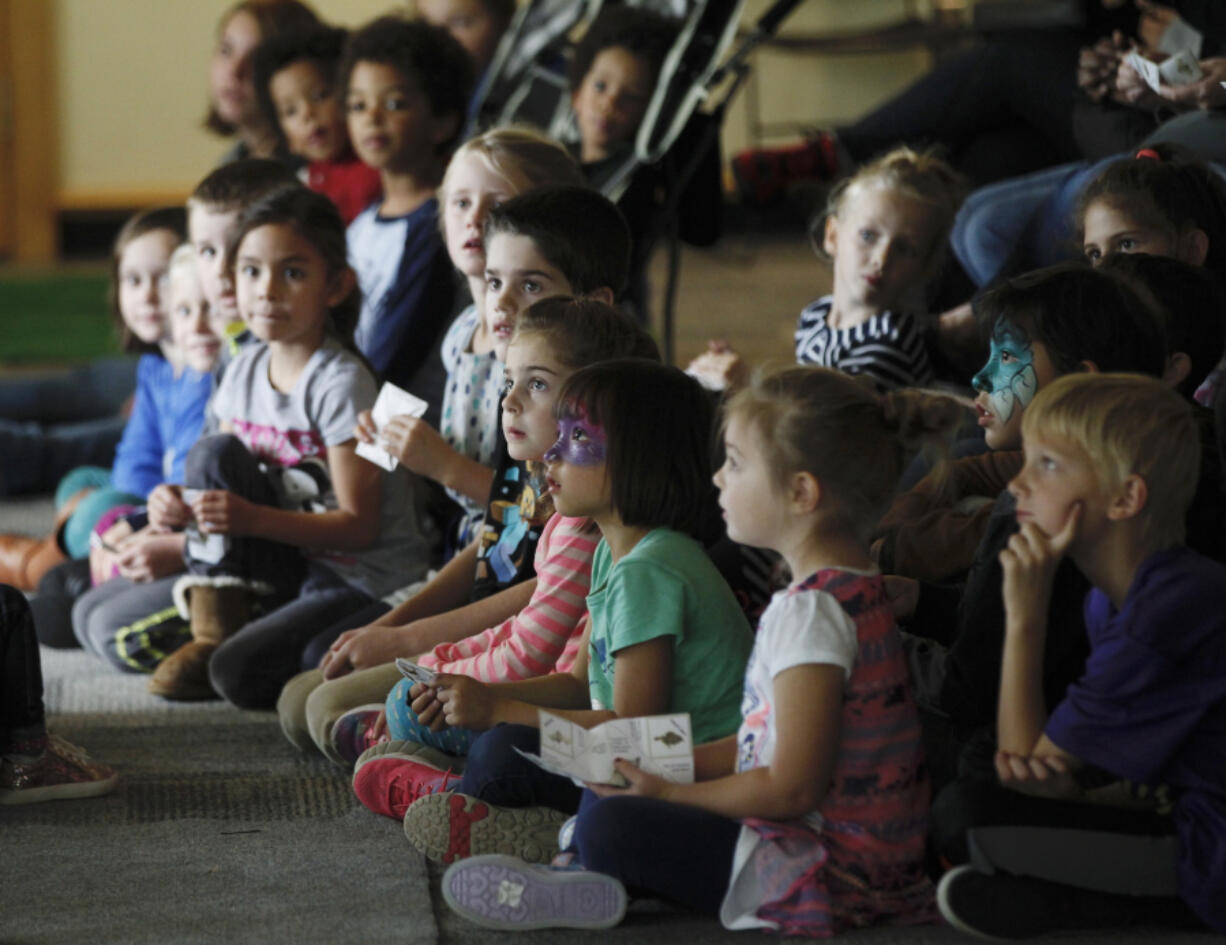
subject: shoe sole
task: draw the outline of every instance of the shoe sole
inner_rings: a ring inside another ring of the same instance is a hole
[[[559,828],[568,818],[567,814],[542,807],[507,808],[489,804],[474,797],[451,791],[423,797],[408,808],[403,823],[406,838],[420,852],[433,861],[447,863],[473,856],[496,854],[511,856],[530,863],[548,863],[559,851],[557,837]]]
[[[106,795],[112,791],[118,782],[118,775],[114,774],[105,779],[93,781],[67,783],[17,790],[8,789],[0,791],[0,805],[9,806],[60,800],[84,799]]]
[[[982,940],[998,942],[1012,940],[989,934],[968,924],[958,916],[950,901],[950,888],[959,876],[969,872],[977,872],[971,865],[961,865],[947,872],[938,883],[936,896],[938,908],[942,917],[948,925],[966,934]]]
[[[360,754],[354,763],[353,773],[355,777],[360,769],[369,762],[388,757],[411,761],[433,767],[441,771],[451,770],[456,776],[463,772],[465,758],[452,756],[432,747],[414,741],[394,740],[375,744]]]
[[[442,886],[444,900],[455,913],[480,926],[491,929],[527,931],[549,928],[606,929],[619,924],[625,915],[628,898],[620,881],[606,875],[580,870],[556,870],[528,864],[509,856],[493,855],[467,859],[452,865],[444,875]]]

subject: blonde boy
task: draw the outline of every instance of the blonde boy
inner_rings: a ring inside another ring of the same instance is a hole
[[[1024,466],[1008,487],[1016,500],[1020,529],[1001,554],[1007,615],[998,719],[997,773],[1001,786],[1041,800],[1005,796],[969,833],[972,866],[959,867],[943,879],[938,896],[943,913],[953,925],[979,934],[1037,934],[1055,929],[1186,919],[1188,909],[1204,923],[1226,932],[1226,780],[1226,567],[1184,547],[1184,520],[1198,481],[1200,449],[1196,423],[1188,404],[1157,379],[1123,374],[1074,374],[1043,387],[1023,416]],[[1066,553],[1093,584],[1084,606],[1091,651],[1084,674],[1050,714],[1045,709],[1041,674],[1052,575]],[[1102,776],[1152,788],[1170,787],[1173,810],[1129,812],[1062,803],[1085,798],[1084,783]]]

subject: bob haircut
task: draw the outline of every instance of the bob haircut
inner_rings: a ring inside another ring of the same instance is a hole
[[[574,373],[564,385],[555,408],[556,417],[583,417],[604,428],[606,439],[606,474],[611,486],[611,502],[625,525],[650,528],[665,527],[685,533],[707,545],[723,534],[712,476],[713,409],[700,384],[677,368],[642,359],[614,359],[593,364]]]

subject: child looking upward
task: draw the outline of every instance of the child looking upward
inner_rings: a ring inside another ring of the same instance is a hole
[[[255,55],[254,65],[256,97],[269,125],[276,130],[281,147],[308,163],[301,174],[310,189],[326,194],[336,204],[346,225],[383,192],[379,171],[356,158],[349,141],[343,95],[337,83],[337,72],[347,38],[345,29],[320,27],[306,31],[297,31],[272,37],[261,44]]]
[[[421,397],[432,406],[428,418],[436,424],[444,377],[432,364],[443,332],[457,305],[455,277],[439,230],[436,191],[462,129],[472,80],[472,67],[466,53],[445,29],[388,15],[372,22],[352,35],[340,72],[347,102],[349,137],[359,158],[380,173],[384,197],[361,213],[350,225],[347,236],[351,265],[356,271],[363,304],[354,338],[358,348],[381,377]]]
[[[1226,568],[1184,547],[1184,518],[1197,486],[1198,436],[1190,405],[1156,380],[1127,375],[1063,377],[1038,395],[1023,418],[1025,465],[1011,483],[1020,529],[1001,553],[1006,619],[995,764],[999,785],[984,781],[973,791],[972,864],[953,870],[941,882],[939,902],[948,921],[980,935],[1017,937],[1070,928],[1149,923],[1179,914],[1165,898],[1177,895],[1204,924],[1226,932],[1226,860],[1220,855],[1226,831],[1221,738],[1226,726]],[[1042,697],[1041,670],[1054,572],[1063,557],[1068,557],[1093,585],[1084,605],[1091,652],[1082,676],[1050,712]],[[1095,773],[1153,788],[1165,785],[1173,802],[1171,813],[1107,811],[1079,802]]]
[[[618,922],[625,907],[626,889],[657,895],[720,919],[726,927],[822,936],[878,922],[922,923],[931,917],[931,887],[922,866],[929,787],[901,644],[883,583],[867,552],[867,535],[898,479],[906,446],[949,438],[962,412],[954,402],[904,390],[880,398],[844,375],[824,369],[794,367],[761,379],[729,400],[725,433],[726,461],[715,477],[730,538],[782,553],[792,575],[792,586],[776,595],[763,616],[744,678],[739,732],[694,747],[695,783],[670,783],[621,758],[613,762],[630,786],[594,785],[580,808],[570,851],[586,871],[534,867],[503,856],[479,856],[454,864],[444,880],[444,896],[453,909],[479,924],[500,928],[559,926],[602,927]],[[732,662],[730,653],[707,664],[711,671]],[[508,903],[508,884],[529,908]]]

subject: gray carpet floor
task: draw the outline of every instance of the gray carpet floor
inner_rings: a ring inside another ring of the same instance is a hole
[[[240,711],[219,703],[169,704],[146,693],[144,677],[118,675],[82,652],[42,649],[43,669],[50,728],[119,770],[120,786],[109,798],[0,808],[0,945],[192,943],[338,945],[357,943],[492,945],[508,935],[471,927],[448,912],[439,893],[440,872],[409,847],[398,824],[364,810],[352,796],[348,777],[319,757],[302,756],[285,741],[272,714]],[[775,936],[724,931],[718,924],[654,902],[636,901],[621,928],[606,933],[536,932],[522,940],[549,945],[616,940],[633,945],[724,945],[783,940]],[[849,945],[951,945],[973,941],[945,926],[915,929],[878,929],[846,935]],[[1206,945],[1213,937],[1133,931],[1071,936],[1060,941],[1090,945],[1138,945],[1155,941]],[[49,501],[0,502],[0,530],[39,532],[50,519]]]

